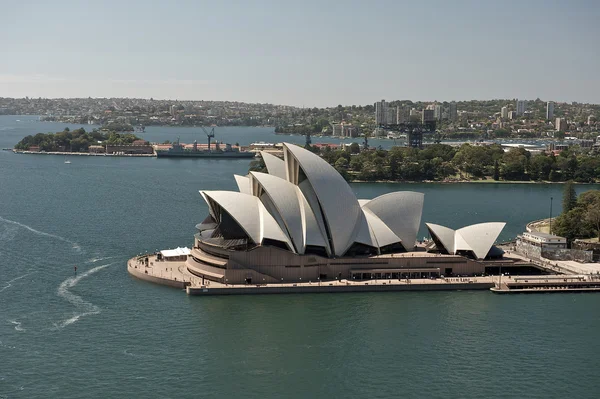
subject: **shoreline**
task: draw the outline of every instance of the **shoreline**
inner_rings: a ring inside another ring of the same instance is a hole
[[[467,180],[445,181],[426,180],[420,181],[407,181],[377,180],[373,181],[355,180],[349,180],[348,183],[355,183],[359,184],[372,183],[399,184],[457,184],[461,183],[488,184],[559,184],[565,184],[566,181],[555,182],[551,181],[508,181],[502,180],[498,181],[490,180]],[[572,182],[577,185],[596,185],[600,184],[600,180],[599,182]]]

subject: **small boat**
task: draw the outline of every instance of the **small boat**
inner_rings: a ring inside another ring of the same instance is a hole
[[[64,163],[67,164],[71,164],[71,160],[70,162],[69,160],[65,158],[65,159]]]

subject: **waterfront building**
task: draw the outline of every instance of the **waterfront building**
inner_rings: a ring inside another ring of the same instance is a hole
[[[321,157],[296,145],[283,143],[283,159],[267,153],[261,153],[268,173],[251,172],[245,176],[234,175],[239,191],[199,191],[208,206],[209,215],[198,225],[193,247],[184,265],[189,272],[203,279],[235,284],[298,282],[337,279],[399,278],[411,273],[427,276],[480,274],[485,272],[487,258],[499,256],[499,250],[492,245],[505,224],[495,223],[471,226],[456,231],[451,246],[443,228],[431,227],[436,238],[427,245],[419,244],[416,239],[421,220],[424,194],[410,191],[388,193],[373,199],[357,199],[353,191],[341,175]]]
[[[337,137],[347,137],[351,138],[358,137],[359,134],[358,129],[356,126],[342,122],[343,123],[337,124],[332,124],[332,136]]]
[[[342,135],[342,125],[340,124],[332,124],[332,136],[337,137],[341,137]]]
[[[516,112],[519,116],[524,114],[526,110],[526,104],[525,100],[517,100],[516,105]]]
[[[379,102],[375,102],[376,124],[379,125],[383,125],[387,123],[388,109],[388,107],[384,99]]]
[[[509,111],[508,110],[508,106],[505,106],[501,108],[501,118],[506,119],[508,119],[508,115]]]
[[[552,120],[554,117],[554,102],[550,101],[548,101],[546,107],[546,120]]]
[[[564,118],[559,118],[556,118],[555,126],[555,130],[557,131],[561,131],[563,132],[567,130],[568,128],[567,120]]]
[[[456,121],[457,119],[457,105],[454,101],[450,103],[449,108],[449,117],[451,121]]]

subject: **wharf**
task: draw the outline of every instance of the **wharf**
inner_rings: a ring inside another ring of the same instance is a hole
[[[595,292],[600,291],[600,278],[596,276],[573,275],[567,276],[548,276],[526,277],[517,277],[509,281],[502,281],[491,289],[492,292],[501,294],[514,293],[531,293],[584,292]]]

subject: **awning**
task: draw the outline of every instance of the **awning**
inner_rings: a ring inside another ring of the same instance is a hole
[[[177,247],[179,248],[168,250],[164,250],[160,251],[161,255],[165,257],[172,257],[185,256],[190,255],[191,252],[189,248],[185,247]]]

